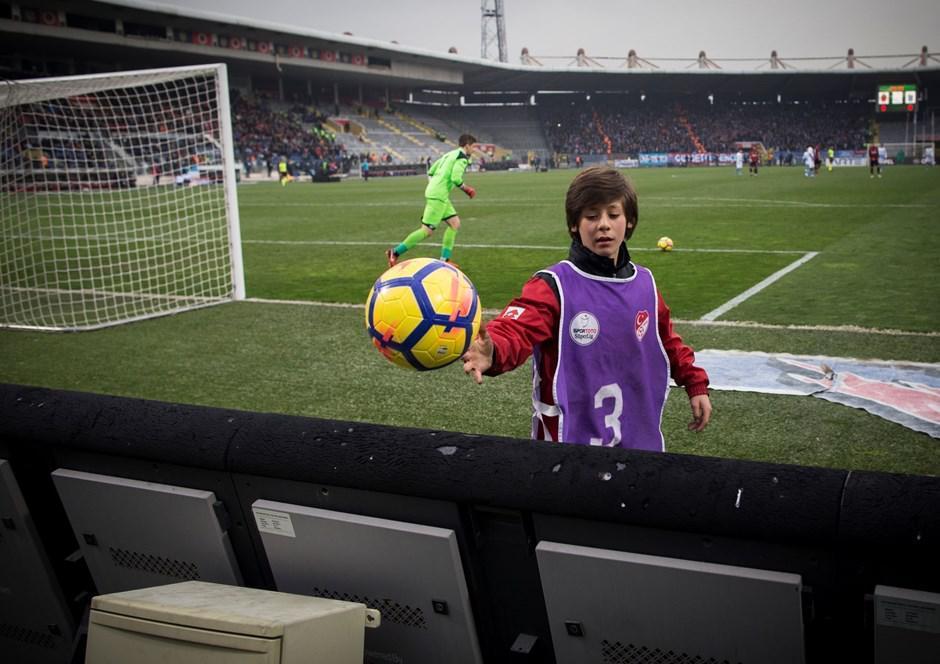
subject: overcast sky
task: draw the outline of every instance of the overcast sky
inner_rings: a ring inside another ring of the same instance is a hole
[[[518,63],[523,46],[534,56],[572,56],[583,47],[589,56],[624,57],[632,47],[644,58],[695,58],[701,49],[711,58],[765,58],[776,48],[781,58],[811,56],[843,56],[851,46],[858,55],[918,53],[924,44],[933,52],[940,52],[940,4],[935,0],[504,0],[504,7],[509,63]],[[454,45],[462,56],[479,57],[481,53],[481,0],[153,0],[153,4],[164,4],[335,33],[350,32],[356,35],[442,53]],[[560,67],[567,61],[551,61]]]

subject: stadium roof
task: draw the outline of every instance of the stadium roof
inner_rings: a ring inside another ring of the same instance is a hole
[[[544,67],[532,64],[509,64],[452,54],[445,54],[352,35],[343,35],[196,10],[188,10],[148,0],[70,1],[67,16],[83,13],[116,19],[119,13],[125,25],[135,22],[148,22],[166,31],[164,35],[133,36],[75,28],[70,20],[29,21],[0,19],[0,52],[27,54],[38,51],[37,56],[74,58],[79,48],[83,58],[120,64],[123,68],[184,65],[221,61],[240,72],[297,79],[310,78],[397,88],[451,90],[461,94],[518,92],[528,94],[540,91],[607,92],[634,92],[725,96],[733,93],[761,99],[780,93],[794,100],[821,95],[838,98],[872,98],[879,83],[916,83],[923,89],[940,87],[940,60],[931,56],[926,66],[868,68],[863,55],[857,56],[860,63],[855,69],[773,69],[744,71],[715,68],[670,70],[665,68],[626,68],[626,60],[603,63],[591,58],[591,66]],[[233,37],[272,45],[267,53],[221,46],[222,40]],[[289,57],[275,53],[298,43],[305,56]],[[338,59],[351,53],[361,58],[360,67]],[[197,45],[195,37],[187,42],[186,35],[210,35],[209,43]],[[336,60],[315,59],[312,52],[337,54]],[[834,61],[813,59],[812,63]]]

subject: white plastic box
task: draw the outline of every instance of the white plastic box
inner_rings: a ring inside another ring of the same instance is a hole
[[[248,664],[361,664],[364,656],[364,628],[379,626],[379,613],[363,604],[195,581],[181,583],[97,596],[92,598],[86,655],[86,664],[153,664],[171,662],[175,664],[226,664],[233,662]]]

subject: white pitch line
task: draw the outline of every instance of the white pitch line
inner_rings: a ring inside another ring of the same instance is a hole
[[[819,208],[882,209],[886,208],[899,209],[923,209],[936,207],[928,204],[910,204],[896,203],[876,204],[854,203],[823,203],[817,202],[775,199],[750,199],[707,197],[659,197],[651,196],[643,199],[657,203],[653,207],[690,208],[724,208],[728,207],[743,208]],[[471,207],[492,205],[508,207],[531,207],[535,206],[554,207],[559,202],[550,198],[489,198],[472,204]],[[283,202],[277,203],[277,207],[292,208],[328,208],[349,207],[348,202],[310,201],[301,203]],[[406,201],[358,202],[356,207],[408,207],[421,208],[412,200]],[[244,208],[259,207],[271,207],[270,203],[241,202],[239,206]]]
[[[931,208],[936,206],[925,204],[885,204],[885,205],[857,203],[826,203],[778,199],[757,199],[722,197],[663,197],[649,196],[643,200],[691,203],[702,201],[724,203],[736,203],[738,207],[779,207],[834,208],[880,208],[884,207],[897,208]],[[721,206],[702,206],[706,207],[723,207]]]
[[[298,240],[248,240],[242,239],[242,244],[317,246],[379,246],[388,247],[395,242],[361,241]],[[776,254],[805,254],[804,250],[770,250],[689,248],[691,249],[672,249],[673,252],[719,253]],[[563,251],[568,247],[545,245],[488,244],[476,244],[460,243],[459,248],[542,250]],[[629,247],[630,252],[661,252],[659,248]],[[431,242],[422,242],[422,246],[441,246],[441,243]]]
[[[315,306],[333,308],[363,309],[365,305],[363,304],[326,302],[320,301],[296,300],[284,300],[264,298],[253,298],[249,297],[244,299],[243,301],[252,303],[271,304],[301,305],[308,306]]]
[[[927,337],[940,337],[940,332],[924,332],[874,328],[865,328],[857,326],[799,325],[781,325],[748,321],[707,321],[700,319],[673,319],[673,323],[680,325],[749,328],[792,331],[813,331],[902,336]],[[364,304],[326,302],[305,300],[283,300],[260,298],[245,298],[245,302],[265,304],[305,306],[352,309],[365,309]],[[495,316],[501,313],[502,309],[483,309],[482,313],[487,316]]]
[[[246,298],[244,301],[248,302],[266,304],[278,304],[310,306],[351,309],[364,309],[366,304],[343,303],[297,300],[282,300],[259,298]],[[491,309],[482,309],[481,311],[484,315],[491,316],[496,316],[503,310]]]
[[[144,292],[122,292],[84,288],[72,289],[32,287],[23,287],[0,285],[0,291],[36,293],[64,295],[83,297],[100,297],[104,296],[118,298],[152,300],[156,299],[161,300],[210,303],[219,302],[228,302],[231,298],[225,297],[185,296]]]
[[[798,260],[771,275],[712,311],[707,313],[701,317],[701,320],[712,321],[764,289],[794,270],[801,266],[819,254],[819,252],[808,252]]]
[[[710,327],[747,328],[774,330],[821,332],[829,332],[871,334],[894,336],[940,337],[940,332],[933,331],[926,332],[880,328],[868,328],[851,325],[836,326],[830,325],[801,325],[791,324],[783,325],[750,321],[710,321],[699,319],[673,319],[674,323],[684,325]]]

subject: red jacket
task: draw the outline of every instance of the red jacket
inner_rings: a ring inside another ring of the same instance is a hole
[[[488,323],[486,329],[494,345],[493,364],[485,375],[497,375],[514,369],[525,363],[535,347],[540,347],[542,358],[540,374],[540,400],[546,404],[554,404],[552,386],[558,355],[558,329],[561,312],[559,298],[548,276],[543,278],[537,274],[524,284],[521,295],[511,301],[499,316]],[[670,374],[676,384],[684,387],[689,397],[708,393],[708,376],[704,369],[694,365],[694,352],[673,329],[668,307],[657,289],[658,313],[658,332],[670,364]],[[581,270],[605,276],[629,277],[633,271],[625,245],[621,250],[616,266],[610,259],[602,258],[588,251],[579,243],[574,243],[569,257]],[[549,417],[549,430],[557,426],[557,420]],[[557,430],[551,430],[551,440],[557,440]]]

